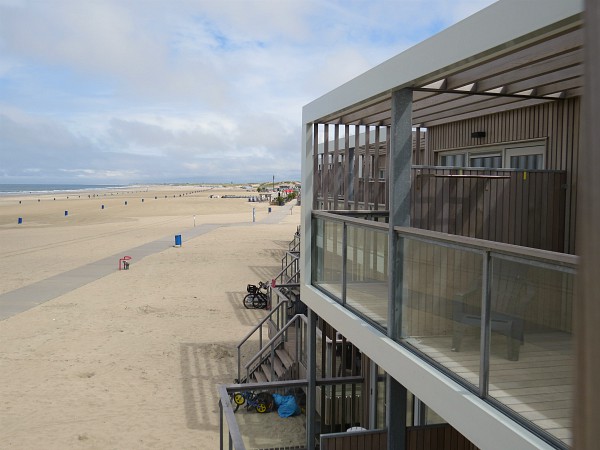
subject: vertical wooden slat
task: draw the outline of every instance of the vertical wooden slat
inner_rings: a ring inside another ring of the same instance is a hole
[[[339,124],[334,124],[334,149],[332,171],[332,181],[333,203],[333,209],[336,210],[338,209],[338,203],[340,183],[340,171],[338,167],[339,163],[340,156],[339,147],[339,138],[340,140],[339,131]]]
[[[323,147],[324,145],[323,160],[323,188],[322,188],[324,204],[324,208],[322,209],[328,210],[330,209],[329,202],[329,187],[330,181],[329,158],[329,124],[324,124],[324,140]]]
[[[371,161],[370,138],[371,126],[365,126],[365,138],[364,161],[364,170],[363,174],[364,186],[363,184],[364,189],[363,193],[364,203],[364,209],[366,210],[370,209],[372,185],[370,181],[371,169]]]
[[[344,204],[343,209],[348,210],[349,209],[350,179],[350,164],[351,162],[349,157],[350,153],[350,124],[345,124],[344,143],[344,179],[343,183],[344,197]]]
[[[359,165],[360,159],[359,155],[360,151],[360,126],[356,124],[355,129],[354,157],[354,210],[360,209],[359,206]]]
[[[313,209],[319,209],[318,204],[318,198],[320,194],[320,175],[318,167],[319,165],[318,142],[318,136],[319,126],[316,122],[313,126],[313,191]]]
[[[386,129],[386,146],[385,175],[385,210],[389,210],[390,201],[389,197],[390,183],[390,176],[389,172],[390,162],[391,127],[387,126]]]

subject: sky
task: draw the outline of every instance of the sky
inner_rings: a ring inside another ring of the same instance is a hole
[[[304,105],[419,42],[493,3],[489,0],[126,0],[0,0],[0,183],[140,184],[145,183],[240,183],[300,179],[301,112]]]

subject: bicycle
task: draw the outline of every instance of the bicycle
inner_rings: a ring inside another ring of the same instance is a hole
[[[236,406],[234,412],[237,412],[240,406],[246,404],[246,409],[250,412],[253,408],[259,413],[263,413],[270,412],[273,408],[274,403],[272,395],[267,392],[263,392],[256,394],[251,391],[242,391],[244,392],[233,393],[232,398],[233,402]]]
[[[243,302],[244,306],[249,309],[266,309],[268,305],[268,284],[260,281],[258,286],[250,284],[247,285],[247,290],[248,294],[244,297]]]

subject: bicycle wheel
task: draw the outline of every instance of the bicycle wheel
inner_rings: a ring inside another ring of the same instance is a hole
[[[266,308],[267,304],[267,299],[262,296],[258,295],[254,297],[252,304],[253,308],[258,309],[262,309]]]
[[[235,393],[233,399],[235,404],[238,405],[243,405],[245,401],[245,399],[241,393]]]
[[[267,407],[264,403],[258,403],[258,405],[256,407],[256,411],[259,413],[266,413],[268,408]]]
[[[249,309],[255,308],[255,306],[253,304],[256,298],[256,295],[254,294],[248,294],[244,297],[243,302],[244,306]]]

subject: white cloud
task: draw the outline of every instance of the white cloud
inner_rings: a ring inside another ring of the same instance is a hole
[[[303,105],[448,25],[492,2],[488,0],[381,1],[376,3],[362,1],[280,0],[233,1],[181,0],[174,2],[135,0],[105,0],[78,2],[70,0],[36,1],[0,0],[0,182],[61,180],[65,176],[100,181],[105,178],[122,182],[200,180],[205,177],[239,178],[269,176],[275,171],[300,177],[300,118]]]

